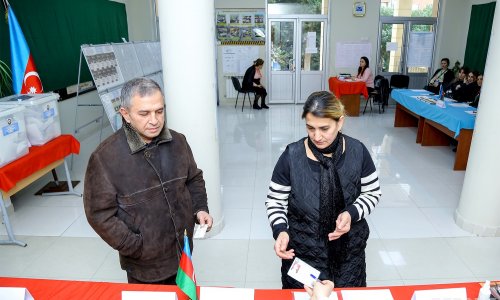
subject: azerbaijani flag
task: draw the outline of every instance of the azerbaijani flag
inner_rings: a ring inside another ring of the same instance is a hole
[[[191,258],[191,252],[189,244],[189,240],[187,236],[186,229],[184,235],[184,246],[176,278],[176,283],[179,288],[192,300],[197,300],[196,281],[195,277],[194,270]]]
[[[8,7],[8,17],[10,41],[12,74],[13,86],[14,93],[19,94],[28,94],[42,93],[43,89],[41,81],[37,71],[27,43],[16,17],[10,5]]]

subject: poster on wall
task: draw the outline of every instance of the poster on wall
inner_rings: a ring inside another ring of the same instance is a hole
[[[233,44],[238,44],[239,41],[243,44],[256,43],[262,44],[265,40],[265,13],[261,10],[218,10],[216,13],[216,24],[217,40],[220,42],[229,42]]]

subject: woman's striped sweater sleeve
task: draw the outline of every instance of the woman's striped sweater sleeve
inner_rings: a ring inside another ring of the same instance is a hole
[[[288,147],[278,160],[278,161],[273,172],[266,201],[267,214],[273,233],[274,238],[277,238],[280,232],[287,231],[288,227],[288,221],[287,217],[288,207],[288,200],[291,190]]]

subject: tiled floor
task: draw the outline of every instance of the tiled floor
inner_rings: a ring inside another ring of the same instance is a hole
[[[500,238],[488,238],[476,237],[458,228],[453,221],[453,214],[459,200],[464,173],[452,170],[454,155],[450,147],[423,147],[415,143],[416,128],[393,128],[394,110],[390,108],[385,114],[371,113],[346,120],[344,133],[363,141],[371,153],[379,172],[383,195],[380,204],[369,218],[371,233],[367,251],[368,284],[372,286],[477,281],[488,279],[500,279],[500,269],[491,262],[500,252]],[[218,107],[220,147],[220,171],[223,188],[222,201],[226,226],[216,237],[196,241],[193,258],[198,280],[201,285],[271,288],[280,288],[280,260],[274,255],[271,233],[266,217],[264,203],[268,185],[274,165],[286,145],[305,135],[304,123],[300,118],[301,106],[289,105],[274,105],[268,110],[257,111],[246,108],[244,112],[229,105]],[[18,238],[28,243],[28,247],[0,246],[0,276],[50,278],[126,282],[126,274],[119,268],[118,255],[93,232],[85,218],[81,198],[70,196],[41,197],[32,195],[49,180],[48,176],[15,195],[12,200],[16,209],[11,221]],[[89,154],[98,144],[98,134],[82,140],[82,153],[74,158],[72,172],[73,179],[82,180]],[[5,235],[5,228],[0,225],[0,235]],[[81,183],[76,190],[84,190]]]

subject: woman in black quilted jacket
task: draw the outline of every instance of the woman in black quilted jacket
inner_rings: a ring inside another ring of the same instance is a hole
[[[365,251],[369,230],[366,218],[378,204],[381,194],[377,173],[369,151],[361,142],[341,133],[345,118],[344,106],[331,93],[324,91],[312,93],[304,104],[302,117],[306,122],[307,137],[288,145],[275,166],[266,200],[267,214],[276,240],[274,249],[278,257],[282,259],[282,280],[283,288],[303,288],[302,284],[286,274],[296,256],[321,272],[318,279],[323,280],[332,280],[336,287],[359,287],[366,286],[366,274]]]

